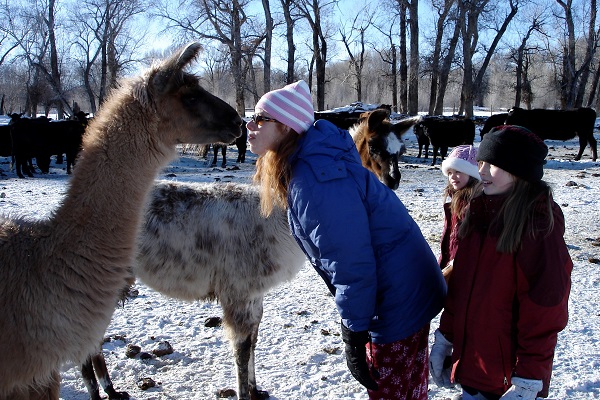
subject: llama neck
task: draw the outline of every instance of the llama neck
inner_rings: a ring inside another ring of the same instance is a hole
[[[133,120],[127,124],[126,118],[113,117],[109,119],[100,120],[90,128],[84,141],[83,153],[75,168],[65,200],[55,214],[56,224],[67,223],[69,227],[79,226],[86,241],[91,246],[107,247],[113,245],[119,249],[125,250],[133,246],[147,195],[159,170],[175,156],[174,146],[171,147],[157,139],[158,123],[150,119],[142,121]]]

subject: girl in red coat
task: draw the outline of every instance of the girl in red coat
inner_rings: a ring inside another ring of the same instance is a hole
[[[527,129],[518,126],[502,125],[485,135],[478,149],[479,172],[482,179],[483,193],[471,201],[459,230],[459,241],[447,297],[430,355],[430,369],[433,380],[439,386],[462,385],[461,399],[516,400],[532,400],[547,397],[557,336],[567,323],[572,264],[564,238],[564,217],[560,208],[553,200],[551,189],[542,179],[547,148],[543,141]]]
[[[446,201],[443,208],[445,217],[441,243],[441,251],[439,263],[447,282],[452,270],[458,242],[458,226],[464,217],[464,213],[470,201],[481,188],[477,162],[476,158],[477,148],[471,145],[461,145],[454,148],[442,164],[441,168],[444,175],[448,177],[448,182],[443,192],[443,196]]]

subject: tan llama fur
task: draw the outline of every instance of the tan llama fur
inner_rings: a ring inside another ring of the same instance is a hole
[[[267,219],[260,214],[258,190],[254,186],[245,184],[192,184],[162,182],[153,189],[139,240],[139,250],[134,267],[135,275],[152,288],[168,296],[186,300],[219,300],[223,310],[223,322],[233,349],[237,373],[239,399],[262,399],[269,394],[258,390],[256,384],[254,355],[258,332],[263,310],[263,296],[272,287],[294,277],[304,264],[306,259],[290,232],[285,211],[277,208]]]
[[[83,150],[70,180],[68,190],[62,203],[49,218],[36,221],[6,216],[0,218],[0,399],[35,398],[58,399],[59,366],[68,361],[82,363],[90,353],[94,353],[109,323],[119,295],[126,282],[133,259],[135,243],[148,193],[158,172],[176,155],[176,143],[195,143],[230,142],[240,135],[241,118],[232,107],[200,87],[198,78],[182,70],[197,56],[202,46],[194,42],[133,80],[124,82],[109,98],[89,126],[83,140]]]

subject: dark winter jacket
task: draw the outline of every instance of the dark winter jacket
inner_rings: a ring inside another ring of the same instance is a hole
[[[441,240],[441,248],[439,264],[442,269],[446,267],[448,263],[454,259],[458,245],[458,226],[460,221],[457,215],[453,215],[451,212],[451,202],[446,202],[443,207],[444,211],[444,225]]]
[[[523,236],[520,249],[515,254],[499,253],[496,249],[500,227],[487,229],[506,199],[505,195],[490,196],[482,195],[472,200],[469,213],[478,222],[465,239],[460,239],[444,310],[440,320],[440,331],[453,345],[453,378],[460,384],[500,395],[508,389],[513,375],[528,379],[543,380],[544,386],[540,396],[547,397],[557,335],[567,324],[570,277],[573,265],[564,240],[564,217],[559,206],[553,202],[554,228],[548,236],[539,235],[535,239],[525,232]],[[541,229],[547,225],[548,215],[544,206],[545,201],[541,200],[536,203],[535,227]]]
[[[394,192],[381,183],[376,176],[363,167],[357,151],[349,133],[324,120],[319,120],[300,138],[299,149],[292,157],[292,177],[288,194],[289,210],[288,214],[291,230],[303,250],[334,296],[337,307],[345,325],[353,331],[369,330],[375,343],[389,343],[403,339],[415,333],[437,315],[442,307],[445,295],[445,284],[435,257],[420,230]]]

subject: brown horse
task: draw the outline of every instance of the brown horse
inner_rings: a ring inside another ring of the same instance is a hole
[[[401,175],[398,165],[399,156],[405,152],[405,147],[402,141],[402,136],[415,124],[420,121],[421,116],[410,117],[394,123],[389,120],[390,111],[386,109],[375,109],[377,110],[362,113],[358,122],[349,129],[360,155],[363,165],[377,175],[384,184],[394,190],[398,188]]]

